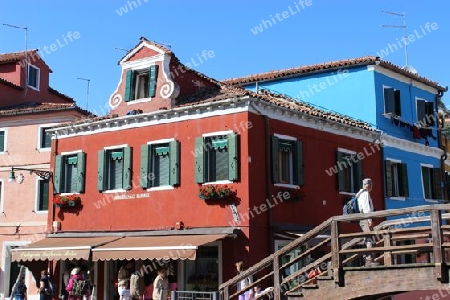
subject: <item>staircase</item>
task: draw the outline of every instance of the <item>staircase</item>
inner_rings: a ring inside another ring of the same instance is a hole
[[[413,290],[450,289],[449,280],[450,226],[445,224],[450,217],[450,205],[444,205],[431,205],[375,212],[368,214],[358,214],[332,217],[302,236],[220,286],[220,294],[221,300],[237,299],[239,295],[251,290],[256,286],[261,286],[262,293],[253,299],[295,300],[312,299],[380,299],[384,297]],[[391,219],[388,221],[383,221],[369,233],[362,233],[357,222],[368,217],[376,221]],[[364,267],[361,258],[368,253],[375,253],[380,266]],[[243,279],[250,276],[255,278],[254,282],[244,290],[237,290],[238,283]],[[364,238],[370,238],[374,243],[374,249],[365,249]],[[321,275],[308,276],[310,269],[320,270]]]

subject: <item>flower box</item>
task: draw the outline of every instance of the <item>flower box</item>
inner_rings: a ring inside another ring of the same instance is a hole
[[[236,195],[236,190],[231,188],[227,185],[204,185],[199,188],[199,197],[200,199],[209,200],[213,200],[217,199],[218,200],[233,197]]]
[[[67,208],[78,207],[81,203],[81,199],[79,196],[73,195],[63,196],[59,195],[55,195],[53,198],[53,203],[57,206],[63,208]]]

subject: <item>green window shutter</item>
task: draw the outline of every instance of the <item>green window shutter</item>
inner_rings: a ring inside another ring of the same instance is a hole
[[[402,192],[403,192],[401,196],[408,197],[409,197],[409,188],[408,181],[407,168],[407,164],[405,163],[403,163],[398,165],[400,167],[399,174],[401,181],[402,182],[398,183],[402,185],[399,187],[403,188]]]
[[[279,175],[279,160],[278,162],[279,156],[279,152],[278,137],[274,136],[272,136],[271,139],[271,143],[272,143],[271,147],[272,151],[272,171],[273,183],[279,183],[280,180]]]
[[[441,169],[439,168],[434,168],[432,169],[433,175],[433,199],[443,200],[443,195],[441,186],[442,178],[441,173]]]
[[[420,122],[424,122],[425,116],[425,111],[426,107],[425,106],[425,102],[421,100],[418,100],[417,103],[417,120]]]
[[[39,205],[38,210],[42,210],[43,211],[48,210],[49,196],[49,180],[40,180],[39,183],[39,189],[40,193],[39,198]]]
[[[132,148],[130,147],[125,147],[123,150],[124,155],[123,164],[123,175],[122,188],[126,190],[131,190],[132,186],[131,187],[132,180],[131,182],[132,169],[131,171],[132,163]]]
[[[303,145],[302,141],[298,140],[295,142],[293,154],[294,174],[294,184],[298,185],[300,186],[304,184],[303,167]]]
[[[149,97],[155,97],[156,93],[157,86],[158,72],[159,66],[157,65],[152,65],[151,67],[150,65],[149,74],[150,75],[149,82]]]
[[[425,102],[425,109],[426,113],[425,120],[428,124],[430,126],[434,126],[434,118],[435,120],[434,113],[434,103],[432,102]]]
[[[133,70],[128,70],[126,73],[126,78],[125,87],[124,98],[125,102],[129,102],[129,101],[133,100],[133,94],[134,72]]]
[[[395,105],[394,111],[395,115],[400,116],[401,116],[401,105],[400,90],[395,90],[394,93],[394,107]]]
[[[337,164],[338,172],[337,176],[338,180],[338,191],[345,191],[345,185],[346,187],[345,180],[346,180],[345,175],[346,169],[344,168],[339,167],[347,164],[347,162],[344,157],[345,157],[345,154],[343,152],[337,151]]]
[[[143,189],[147,189],[149,185],[148,186],[149,180],[148,176],[149,174],[149,145],[145,144],[141,146],[141,152],[140,173],[140,185]]]
[[[54,188],[53,194],[58,194],[62,192],[63,175],[62,170],[63,172],[63,156],[59,155],[58,154],[55,158],[54,172],[53,176]]]
[[[203,183],[204,181],[204,142],[203,137],[197,137],[195,140],[195,150],[194,148],[195,154],[195,177],[196,183]]]
[[[0,131],[0,152],[4,152],[5,150],[5,131]]]
[[[393,182],[392,165],[393,165],[391,161],[386,160],[385,163],[385,171],[386,189],[386,196],[389,197],[393,197]]]
[[[169,144],[170,169],[169,182],[170,185],[179,185],[180,183],[180,145],[179,141],[171,141]]]
[[[353,165],[355,172],[353,180],[354,180],[354,185],[355,189],[354,191],[355,193],[359,191],[362,187],[363,173],[363,160],[357,160],[357,162]]]
[[[228,143],[228,180],[232,181],[236,181],[238,180],[239,170],[239,145],[238,141],[239,137],[234,133],[232,133],[227,135]]]
[[[430,192],[430,169],[426,167],[422,167],[422,172],[423,186],[425,199],[432,199],[432,196]]]
[[[104,150],[99,150],[98,153],[98,191],[102,191],[105,190],[105,186],[106,180],[105,176],[106,170],[105,161],[106,151]]]
[[[80,193],[84,193],[85,191],[85,164],[86,154],[83,152],[79,152],[77,155],[77,187],[76,192]]]
[[[391,113],[395,114],[395,102],[394,89],[392,88],[385,88],[384,91],[384,99],[385,109],[385,113]]]

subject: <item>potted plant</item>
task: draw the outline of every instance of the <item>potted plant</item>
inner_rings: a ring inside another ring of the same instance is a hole
[[[55,195],[53,198],[53,202],[56,206],[61,207],[76,207],[81,204],[81,199],[79,196],[75,195],[66,195],[68,196]]]
[[[204,185],[199,188],[199,198],[207,200],[210,199],[222,199],[232,197],[236,195],[236,190],[227,185]]]

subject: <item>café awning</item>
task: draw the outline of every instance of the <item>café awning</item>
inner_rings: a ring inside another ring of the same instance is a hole
[[[85,259],[89,260],[92,248],[117,240],[120,237],[109,237],[48,237],[31,244],[30,244],[11,250],[12,261],[22,261],[45,260]]]
[[[92,260],[99,260],[152,259],[162,260],[175,259],[183,259],[195,260],[196,256],[196,251],[199,246],[221,239],[229,234],[206,234],[204,235],[177,235],[155,236],[128,236],[98,247],[92,250]]]

